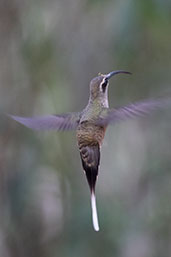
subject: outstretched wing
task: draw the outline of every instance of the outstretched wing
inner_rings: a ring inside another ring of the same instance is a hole
[[[143,117],[147,115],[153,111],[166,107],[169,104],[171,104],[171,98],[165,98],[161,99],[151,99],[138,102],[129,104],[130,105],[125,106],[115,109],[109,109],[104,115],[99,122],[101,124],[106,125],[114,123],[112,124],[114,124],[119,121],[123,121],[127,119],[138,117]]]
[[[36,117],[23,117],[11,115],[8,115],[13,119],[29,128],[36,130],[72,130],[77,128],[80,119],[81,113],[65,113],[67,114],[56,115],[52,115]]]

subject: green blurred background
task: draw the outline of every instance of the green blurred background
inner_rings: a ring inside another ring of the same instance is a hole
[[[34,132],[5,117],[3,113],[30,116],[81,110],[86,105],[89,95],[89,81],[100,72],[105,73],[118,69],[123,69],[133,72],[132,76],[119,75],[111,80],[109,91],[110,106],[117,106],[142,99],[169,94],[171,85],[171,0],[120,0],[116,1],[88,0],[30,0],[0,0],[0,7],[0,200],[0,257],[7,257],[67,257],[96,257],[171,257],[171,118],[169,109],[157,112],[148,118],[122,123],[108,129],[102,149],[100,173],[97,185],[97,202],[101,229],[99,233],[94,232],[92,228],[89,189],[81,165],[74,132]]]

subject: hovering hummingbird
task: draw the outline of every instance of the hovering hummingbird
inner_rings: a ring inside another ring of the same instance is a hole
[[[113,71],[107,74],[100,74],[91,80],[90,85],[90,95],[88,103],[83,111],[56,115],[52,115],[36,117],[22,117],[10,115],[9,116],[20,123],[34,130],[58,130],[56,131],[64,130],[76,130],[77,141],[81,158],[83,168],[90,188],[91,196],[92,219],[94,228],[97,232],[99,229],[99,225],[96,205],[95,188],[98,172],[100,161],[100,150],[107,126],[110,124],[114,124],[119,121],[125,120],[129,118],[133,118],[137,116],[143,116],[158,108],[162,107],[167,100],[165,99],[151,99],[138,102],[119,108],[109,108],[108,97],[108,91],[109,79],[115,75],[121,73],[130,74],[132,73],[122,70],[116,70],[118,71]]]

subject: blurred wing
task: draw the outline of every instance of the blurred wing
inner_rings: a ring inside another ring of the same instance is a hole
[[[134,103],[135,104],[130,104],[126,106],[115,109],[110,109],[104,116],[101,120],[100,123],[105,125],[132,118],[139,117],[143,117],[151,113],[151,111],[152,111],[166,107],[170,102],[171,105],[171,98],[166,98],[164,99],[151,99],[138,102]]]
[[[22,117],[10,115],[9,116],[13,119],[29,128],[36,130],[72,130],[77,128],[80,118],[81,113],[65,113],[67,114],[56,115],[52,115],[36,117]]]

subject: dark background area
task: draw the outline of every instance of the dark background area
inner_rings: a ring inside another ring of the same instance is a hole
[[[89,189],[81,165],[74,132],[34,132],[6,117],[4,113],[29,116],[82,110],[88,102],[90,80],[100,72],[105,73],[118,69],[124,69],[132,72],[133,76],[119,75],[111,80],[109,90],[109,100],[112,107],[147,98],[171,94],[171,2],[167,0],[150,0],[146,1],[129,0],[125,1],[79,0],[37,0],[33,1],[19,0],[0,0],[0,7],[0,257],[38,257],[71,256],[142,257],[171,257],[171,124],[170,109],[159,111],[147,118],[130,121],[108,128],[102,149],[100,173],[97,185],[97,203],[101,228],[98,234],[92,229]]]

